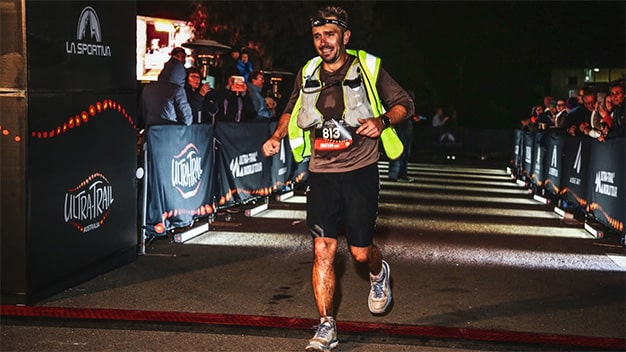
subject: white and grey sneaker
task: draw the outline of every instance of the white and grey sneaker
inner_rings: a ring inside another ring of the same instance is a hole
[[[368,304],[369,309],[372,314],[384,314],[392,300],[392,297],[390,285],[390,269],[388,263],[383,260],[382,263],[382,268],[381,270],[383,277],[377,281],[375,276],[370,273],[370,277],[371,287],[369,295]]]
[[[322,317],[320,320],[320,324],[316,326],[316,332],[313,338],[311,338],[308,344],[305,349],[307,351],[330,351],[335,348],[338,344],[336,324],[332,317]]]

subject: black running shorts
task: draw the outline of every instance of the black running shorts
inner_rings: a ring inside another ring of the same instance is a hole
[[[347,241],[350,246],[365,247],[372,245],[373,234],[376,222],[380,184],[378,167],[375,163],[363,168],[349,172],[337,173],[318,173],[310,172],[308,179],[309,190],[307,194],[307,223],[313,237],[328,237],[336,239],[343,224]]]

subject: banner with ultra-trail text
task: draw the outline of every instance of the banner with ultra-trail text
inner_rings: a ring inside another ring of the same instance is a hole
[[[624,156],[625,142],[625,138],[619,138],[615,139],[609,139],[604,142],[593,142],[590,149],[588,180],[587,185],[588,204],[587,209],[597,221],[618,232],[624,234],[624,224],[626,217],[626,161]]]
[[[246,202],[252,199],[269,195],[274,191],[271,172],[273,159],[264,157],[260,148],[270,135],[270,131],[265,121],[243,123],[229,122],[220,122],[215,125],[217,184],[216,189],[216,200],[219,207],[225,207]]]
[[[135,173],[137,168],[136,93],[135,65],[136,49],[134,38],[136,23],[136,2],[114,1],[110,2],[88,1],[24,1],[27,56],[27,107],[28,121],[22,121],[28,128],[27,170],[28,223],[27,234],[21,238],[16,234],[26,252],[21,259],[28,261],[28,284],[26,290],[32,301],[63,289],[136,258],[137,232],[137,193]]]
[[[147,183],[146,230],[150,236],[165,235],[165,231],[175,228],[185,227],[193,224],[194,219],[210,215],[214,210],[214,183],[212,173],[214,169],[213,138],[213,126],[209,124],[195,124],[190,126],[180,125],[160,125],[152,126],[148,129],[146,138],[148,150],[146,164]]]

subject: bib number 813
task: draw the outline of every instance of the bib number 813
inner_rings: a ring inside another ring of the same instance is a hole
[[[339,130],[338,128],[330,127],[323,127],[321,133],[322,131],[322,138],[329,139],[339,139],[341,135]]]

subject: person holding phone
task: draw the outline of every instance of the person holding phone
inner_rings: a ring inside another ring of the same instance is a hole
[[[186,69],[187,76],[185,86],[186,95],[190,106],[191,106],[194,123],[199,123],[211,121],[210,114],[216,112],[213,102],[207,99],[207,95],[211,90],[209,83],[202,83],[201,78],[201,71],[196,67],[191,67]]]
[[[208,94],[208,103],[216,107],[215,121],[232,122],[244,122],[252,120],[256,118],[256,111],[247,90],[247,85],[242,80],[242,76],[230,76],[227,81],[225,86],[221,88],[211,90]]]

